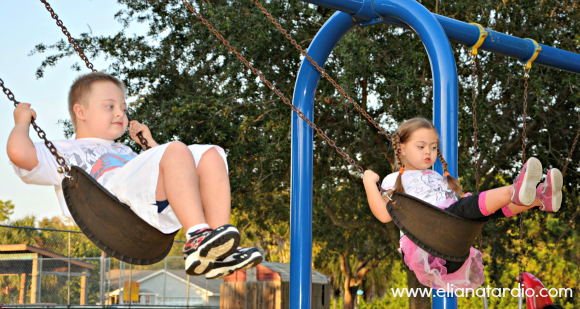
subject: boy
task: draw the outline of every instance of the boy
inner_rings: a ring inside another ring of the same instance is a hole
[[[182,227],[186,228],[188,240],[184,247],[185,269],[191,275],[205,274],[208,279],[225,277],[236,270],[257,266],[263,259],[258,249],[237,247],[240,237],[238,229],[229,224],[231,199],[225,152],[221,147],[212,145],[195,145],[187,146],[179,142],[171,142],[160,146],[155,142],[148,127],[134,120],[129,124],[126,112],[125,87],[116,77],[100,72],[79,76],[71,86],[68,102],[69,111],[75,131],[75,140],[53,141],[59,153],[69,164],[81,167],[122,202],[130,206],[133,211],[146,222],[164,233],[172,233]],[[25,183],[54,186],[64,213],[70,217],[62,192],[61,183],[64,176],[57,172],[58,165],[49,150],[41,143],[33,143],[29,136],[29,126],[32,118],[37,118],[30,104],[20,103],[14,111],[15,126],[8,139],[7,152],[16,172]],[[129,147],[113,141],[122,136],[128,125],[130,129],[130,137],[143,147],[136,134],[141,133],[151,148],[137,156]]]

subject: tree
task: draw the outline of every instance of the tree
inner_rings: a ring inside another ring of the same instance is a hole
[[[78,41],[90,58],[105,54],[114,61],[109,70],[122,78],[128,86],[130,95],[139,97],[131,107],[136,119],[145,120],[160,143],[176,139],[188,143],[215,143],[226,148],[229,160],[234,220],[267,248],[276,239],[286,239],[289,219],[290,111],[205,29],[179,1],[119,0],[128,7],[116,15],[122,23],[149,22],[149,36],[128,36],[123,32],[110,36],[81,35]],[[325,68],[369,114],[392,133],[399,122],[417,116],[432,118],[432,86],[430,64],[421,42],[413,32],[392,26],[377,25],[354,29],[337,45]],[[396,230],[393,225],[384,226],[374,219],[367,206],[362,185],[354,170],[321,139],[314,138],[314,240],[317,246],[333,250],[320,250],[314,263],[344,256],[346,273],[346,251],[349,262],[382,259],[386,262],[398,259]],[[482,51],[477,62],[477,100],[480,191],[510,183],[521,165],[523,72],[515,60]],[[465,1],[444,2],[423,0],[422,4],[432,11],[461,21],[475,21],[496,31],[556,44],[558,48],[575,52],[580,51],[578,1],[540,2],[526,0],[501,2]],[[527,156],[537,156],[546,166],[563,167],[579,128],[578,111],[580,107],[579,76],[533,65],[528,93]],[[200,2],[197,7],[223,35],[286,95],[291,96],[301,57],[250,0],[230,1]],[[321,81],[317,89],[314,120],[333,140],[364,167],[385,175],[393,171],[392,148],[386,139],[345,101],[329,83]],[[536,261],[547,251],[537,248],[551,248],[562,258],[553,269],[575,269],[578,247],[552,248],[578,206],[579,150],[573,154],[565,181],[566,198],[559,213],[549,216],[541,212],[530,212],[526,218],[528,259]],[[483,232],[483,249],[488,275],[486,283],[498,286],[513,282],[517,275],[518,221],[507,219],[488,223]],[[460,77],[459,128],[459,174],[461,183],[467,191],[476,192],[473,150],[470,67],[465,47],[452,44]],[[327,9],[308,5],[299,0],[283,1],[271,0],[263,3],[299,43],[306,47],[319,28],[334,13]],[[46,66],[55,65],[59,59],[76,53],[69,45],[62,41],[50,46],[38,45],[35,51],[57,50],[39,67],[39,76]],[[563,237],[574,240],[580,217],[576,216]],[[430,305],[424,300],[410,299],[410,308],[425,308]],[[498,305],[513,306],[513,299],[500,299]],[[561,282],[574,282],[567,271]],[[539,272],[538,266],[530,263],[531,271]],[[408,287],[420,287],[417,282],[408,282]],[[126,136],[121,139],[137,148]]]
[[[3,222],[9,219],[9,216],[13,214],[14,206],[10,200],[9,200],[5,202],[1,200],[0,201],[0,222]]]

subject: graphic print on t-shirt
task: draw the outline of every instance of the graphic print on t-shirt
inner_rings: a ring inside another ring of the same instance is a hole
[[[402,182],[406,193],[421,199],[435,206],[448,206],[456,200],[455,192],[449,187],[446,179],[436,172],[429,170],[418,171],[418,170],[404,172]],[[393,186],[398,173],[394,173],[388,176],[389,180],[385,179],[386,183],[382,184],[387,189],[391,189]]]
[[[421,179],[430,189],[431,192],[425,197],[429,197],[433,193],[436,197],[436,201],[440,202],[449,199],[454,199],[455,193],[448,185],[446,180],[437,174],[434,174],[431,170],[426,170],[421,173]]]
[[[95,163],[93,166],[90,175],[97,181],[103,174],[107,172],[123,166],[130,160],[134,157],[133,156],[129,156],[112,153],[106,153],[101,156]]]

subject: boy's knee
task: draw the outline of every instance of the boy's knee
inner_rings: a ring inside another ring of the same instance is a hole
[[[204,166],[208,164],[212,165],[217,164],[224,164],[224,161],[221,155],[216,148],[211,148],[206,151],[203,154],[199,162],[200,166]]]
[[[167,147],[165,151],[164,158],[168,154],[172,157],[178,157],[180,158],[185,157],[189,157],[193,158],[193,156],[189,148],[184,143],[176,141],[170,143]]]
[[[185,150],[189,151],[189,148],[184,143],[177,141],[172,141],[167,147],[166,152],[167,150],[174,151],[185,151]]]

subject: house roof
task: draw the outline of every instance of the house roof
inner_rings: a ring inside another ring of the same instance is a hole
[[[279,274],[282,282],[290,282],[290,264],[288,263],[266,262],[262,262],[260,265],[264,266]],[[312,270],[312,283],[323,284],[328,284],[328,277],[322,273]]]
[[[220,295],[220,286],[224,279],[215,279],[209,280],[205,279],[205,276],[190,276],[190,284],[196,285],[198,287],[203,290],[207,290],[215,295]],[[162,275],[166,272],[163,270],[132,270],[132,281],[143,282],[158,275]],[[109,272],[111,285],[110,283],[111,291],[119,288],[120,281],[119,279],[120,269],[114,269]],[[182,280],[184,284],[187,284],[187,275],[184,270],[167,270],[167,275],[173,276],[174,278]],[[124,272],[124,280],[129,280],[129,270],[125,269]]]
[[[18,272],[30,272],[32,265],[32,261],[36,256],[33,254],[38,254],[38,257],[47,258],[51,258],[51,263],[43,265],[43,271],[62,272],[64,268],[68,268],[68,257],[46,250],[24,244],[13,244],[9,245],[0,245],[0,268],[14,271],[18,268]],[[95,265],[85,263],[71,258],[71,272],[81,272],[95,269]],[[8,272],[0,271],[0,273],[6,274]]]

